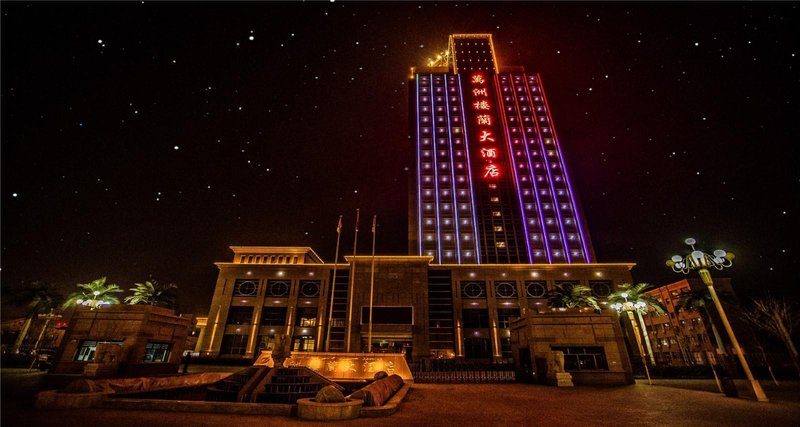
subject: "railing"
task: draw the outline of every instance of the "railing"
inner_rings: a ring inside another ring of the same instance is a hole
[[[413,374],[415,383],[512,383],[516,381],[515,371],[435,371],[433,372],[416,372]]]

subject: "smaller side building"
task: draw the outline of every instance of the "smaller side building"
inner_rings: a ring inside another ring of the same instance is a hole
[[[625,345],[617,314],[608,312],[596,313],[586,310],[572,309],[553,313],[539,314],[530,314],[511,321],[511,344],[514,357],[515,368],[522,379],[534,382],[544,383],[547,372],[547,355],[552,351],[562,351],[564,355],[564,369],[572,375],[574,384],[585,385],[619,385],[630,384],[634,382],[631,365]]]
[[[690,278],[662,286],[647,292],[647,295],[654,297],[665,307],[666,311],[663,315],[650,314],[644,318],[651,342],[656,364],[666,366],[721,365],[720,356],[735,354],[711,299],[705,301],[705,310],[678,310],[682,296],[690,293],[704,295],[707,287],[700,279]],[[730,303],[737,301],[729,278],[714,278],[714,286],[721,298],[721,302],[745,352],[756,348],[757,344],[753,342],[752,335],[747,325],[743,323],[737,314],[737,308]]]
[[[104,306],[96,311],[81,306],[75,310],[50,374],[84,374],[90,365],[104,364],[103,373],[130,376],[176,373],[179,367],[188,332],[192,322],[191,316],[177,315],[170,309],[144,305],[117,305]]]

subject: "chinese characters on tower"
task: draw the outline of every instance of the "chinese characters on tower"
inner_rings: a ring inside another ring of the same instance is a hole
[[[495,144],[496,140],[492,126],[494,121],[494,117],[491,113],[492,108],[486,85],[486,81],[483,75],[479,73],[475,73],[471,77],[472,90],[473,98],[472,107],[475,114],[475,122],[478,127],[478,141],[480,145],[480,154],[483,161],[482,167],[483,177],[488,179],[500,177],[501,172],[500,167],[496,162],[498,155],[498,150]]]

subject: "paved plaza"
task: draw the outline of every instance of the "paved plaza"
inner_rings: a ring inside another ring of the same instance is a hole
[[[782,382],[780,386],[762,381],[771,403],[759,403],[747,397],[744,381],[736,383],[743,398],[728,398],[713,392],[715,386],[712,380],[655,380],[652,386],[640,380],[636,385],[610,388],[588,387],[560,388],[523,384],[415,384],[397,413],[387,418],[358,419],[336,424],[343,425],[424,425],[429,426],[480,425],[615,426],[622,425],[699,426],[734,425],[763,425],[772,427],[797,425],[800,418],[800,382]],[[185,425],[190,426],[214,426],[306,425],[315,423],[291,418],[213,414],[132,411],[96,409],[36,411],[32,405],[32,395],[42,374],[2,371],[2,426],[103,426],[128,427]]]

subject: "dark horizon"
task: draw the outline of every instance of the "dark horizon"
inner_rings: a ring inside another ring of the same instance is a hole
[[[662,285],[684,279],[663,264],[671,255],[688,253],[684,238],[695,237],[702,250],[726,249],[738,255],[732,268],[711,275],[730,278],[741,296],[767,291],[796,296],[800,165],[792,143],[798,139],[797,68],[798,13],[796,4],[524,3],[131,3],[81,4],[2,2],[2,287],[39,279],[59,284],[65,293],[102,275],[126,289],[150,276],[178,284],[182,311],[206,315],[216,280],[215,262],[232,260],[228,245],[311,246],[326,262],[333,259],[338,215],[344,215],[341,256],[352,254],[354,210],[360,208],[359,254],[370,253],[370,216],[378,214],[378,254],[407,254],[407,184],[412,148],[408,139],[407,84],[409,68],[445,49],[449,33],[493,32],[501,65],[520,65],[541,75],[574,189],[580,199],[598,262],[635,262],[634,281]]]

